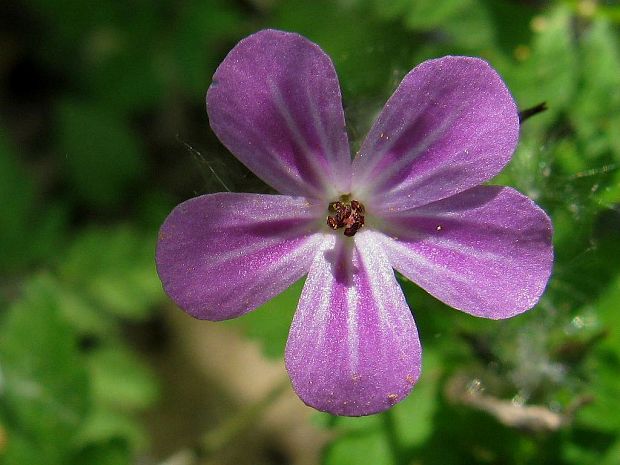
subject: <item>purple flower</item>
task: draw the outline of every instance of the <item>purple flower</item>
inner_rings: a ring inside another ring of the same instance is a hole
[[[267,29],[243,39],[218,67],[206,97],[211,129],[238,159],[282,195],[220,193],[200,196],[178,205],[162,225],[157,250],[158,272],[168,295],[189,314],[200,319],[219,320],[234,318],[250,312],[307,275],[286,348],[286,366],[296,393],[308,406],[340,415],[365,415],[383,411],[406,397],[421,374],[421,348],[414,320],[393,272],[394,268],[444,303],[475,316],[501,320],[522,313],[536,304],[549,278],[553,260],[551,220],[535,203],[512,188],[480,185],[497,174],[509,161],[518,141],[519,123],[516,105],[499,75],[482,59],[450,56],[424,62],[407,74],[377,119],[357,155],[351,160],[338,80],[332,62],[320,48],[300,35]]]

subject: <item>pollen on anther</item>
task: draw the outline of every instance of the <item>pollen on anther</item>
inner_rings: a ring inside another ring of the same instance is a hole
[[[359,229],[363,227],[365,223],[364,212],[366,211],[362,203],[356,200],[349,200],[347,195],[340,200],[330,203],[328,209],[330,213],[326,219],[326,223],[331,229],[336,230],[344,228],[343,234],[348,237],[354,236]]]

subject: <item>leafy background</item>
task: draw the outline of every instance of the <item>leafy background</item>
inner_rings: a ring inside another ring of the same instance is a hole
[[[608,464],[620,464],[620,234],[620,5],[614,0],[234,0],[98,0],[8,0],[0,5],[0,464],[313,464]],[[173,307],[162,291],[152,261],[158,226],[176,203],[198,194],[223,190],[218,178],[235,191],[263,192],[267,188],[229,155],[210,131],[202,100],[216,66],[239,39],[265,26],[297,31],[312,39],[331,55],[339,72],[351,138],[357,146],[380,108],[405,73],[422,60],[447,54],[475,55],[488,59],[504,78],[522,109],[546,101],[550,110],[523,123],[521,142],[510,166],[494,182],[515,186],[541,204],[554,219],[556,261],[553,276],[543,299],[533,311],[508,321],[482,321],[449,309],[404,279],[402,284],[417,321],[424,347],[424,374],[410,397],[387,413],[355,420],[311,412],[292,395],[282,365],[283,348],[301,282],[258,311],[231,323],[215,324],[191,320]]]

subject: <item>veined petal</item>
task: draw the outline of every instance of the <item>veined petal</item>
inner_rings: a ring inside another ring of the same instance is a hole
[[[212,320],[222,320],[236,317],[256,308],[284,290],[307,273],[321,237],[316,233],[324,206],[310,203],[307,199],[276,195],[220,193],[193,198],[177,206],[166,219],[160,230],[156,253],[157,269],[165,291],[181,308],[196,318]]]
[[[330,58],[315,44],[297,34],[265,29],[250,36],[238,43],[217,69],[207,95],[207,109],[212,129],[227,148],[254,173],[281,193],[326,199],[349,192],[350,184],[351,159],[346,131],[338,79]]]
[[[552,225],[546,213],[527,197],[510,188],[495,186],[479,186],[449,198],[421,207],[384,217],[383,244],[393,267],[434,296],[453,307],[476,316],[497,319],[507,318],[526,311],[536,304],[545,288],[551,272],[553,259],[552,238]]]
[[[375,211],[407,209],[445,198],[480,184],[496,175],[510,159],[517,143],[519,131],[518,112],[512,97],[498,74],[484,61],[477,58],[448,56],[422,63],[409,73],[389,100],[368,135],[353,163],[353,193]]]
[[[414,321],[391,267],[380,245],[376,243],[370,231],[361,231],[350,241],[332,233],[326,236],[322,251],[315,256],[292,325],[286,349],[286,365],[295,391],[306,404],[317,409],[339,415],[358,416],[371,414],[385,410],[406,397],[420,375],[421,349]]]

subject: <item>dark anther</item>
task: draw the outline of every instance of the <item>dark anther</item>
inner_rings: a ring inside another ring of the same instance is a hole
[[[332,214],[327,216],[327,225],[334,230],[344,228],[343,234],[349,237],[354,236],[357,231],[363,226],[365,221],[364,216],[365,210],[363,204],[355,200],[349,202],[337,201],[329,204],[329,210]]]

